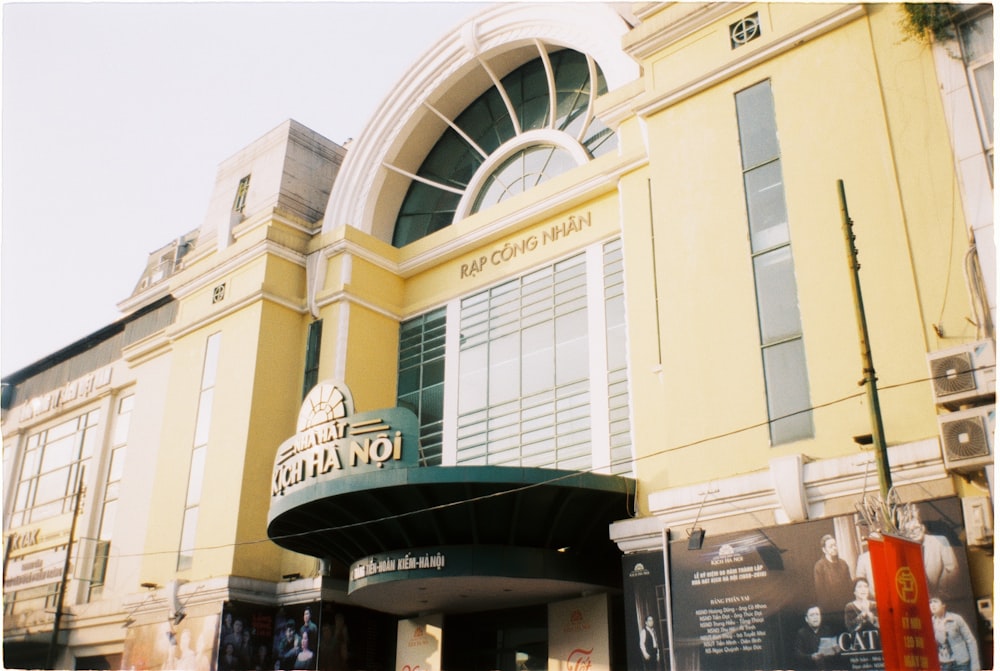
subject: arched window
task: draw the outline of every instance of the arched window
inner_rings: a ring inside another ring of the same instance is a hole
[[[399,248],[445,227],[459,219],[503,201],[616,147],[615,134],[593,115],[593,99],[608,90],[603,76],[593,58],[569,49],[543,54],[513,71],[469,105],[452,122],[427,155],[411,183],[398,214],[392,243]]]

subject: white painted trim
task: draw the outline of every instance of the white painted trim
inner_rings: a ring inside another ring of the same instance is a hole
[[[484,158],[488,158],[488,153],[476,142],[460,127],[451,119],[442,113],[429,103],[425,101],[424,106],[432,112],[445,123],[457,134],[471,146],[478,154]]]
[[[457,462],[457,449],[459,402],[461,334],[461,298],[450,300],[446,307],[445,362],[445,377],[443,407],[442,440],[442,466],[454,466]]]
[[[640,77],[639,64],[622,52],[621,41],[629,28],[621,13],[610,3],[575,3],[571,12],[561,3],[534,4],[500,3],[485,10],[437,41],[402,77],[376,111],[361,134],[352,144],[330,195],[323,225],[323,233],[349,224],[368,233],[373,233],[375,205],[385,181],[384,164],[396,165],[421,117],[434,115],[424,107],[424,102],[442,99],[482,57],[489,62],[506,52],[528,44],[533,40],[569,47],[594,57],[605,76],[609,89],[613,90]]]
[[[463,194],[456,208],[454,222],[460,221],[469,215],[475,199],[488,179],[501,164],[519,151],[537,145],[553,145],[569,154],[578,166],[586,164],[589,160],[586,150],[570,136],[561,131],[546,128],[530,130],[517,135],[498,147],[476,170],[464,191],[449,189]]]
[[[648,156],[644,156],[621,162],[609,170],[582,181],[578,181],[561,191],[557,196],[541,201],[534,200],[521,208],[470,231],[463,235],[411,257],[399,265],[399,271],[402,277],[408,277],[438,265],[443,261],[461,254],[468,249],[473,249],[517,227],[522,227],[528,222],[540,219],[565,209],[575,202],[581,202],[615,190],[619,179],[624,175],[647,164]]]
[[[410,172],[397,167],[389,163],[384,163],[383,167],[399,174],[412,180],[417,181],[429,186],[460,195],[466,192],[461,189],[423,177],[415,173]]]
[[[350,331],[349,333],[351,301],[342,301],[339,313],[339,319],[336,334],[336,347],[334,355],[334,368],[332,378],[338,380],[346,380],[348,345],[350,338]]]
[[[610,429],[610,417],[608,393],[607,344],[607,329],[603,261],[604,243],[589,245],[585,250],[587,297],[588,339],[588,367],[590,374],[590,417],[591,467],[594,472],[609,474],[611,462]]]
[[[775,490],[770,469],[707,482],[657,491],[648,495],[649,511],[665,525],[678,528],[690,525],[700,511],[699,519],[703,521],[726,518],[741,514],[763,513],[759,523],[766,526],[776,523],[768,518],[782,507],[778,494]],[[802,480],[809,519],[824,517],[826,501],[879,491],[879,486],[871,452],[866,452],[833,458],[805,462],[802,468]],[[947,478],[937,438],[890,447],[889,456],[895,486],[928,482]],[[871,464],[866,477],[866,464]]]
[[[804,42],[817,38],[865,15],[866,11],[863,5],[854,4],[842,8],[838,11],[753,52],[736,62],[728,63],[673,89],[643,102],[634,109],[635,114],[641,117],[653,115],[688,98],[759,65],[799,46]]]

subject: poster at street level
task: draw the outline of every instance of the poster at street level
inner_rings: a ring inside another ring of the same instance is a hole
[[[628,671],[667,671],[671,668],[668,641],[668,620],[664,553],[660,551],[629,554],[623,557],[623,581],[625,612],[625,630],[628,666]]]
[[[313,602],[275,606],[230,601],[224,605],[217,638],[217,671],[270,670],[355,671],[361,669],[372,671],[389,668],[394,650],[389,640],[389,623],[395,619],[363,608],[331,602]]]
[[[669,572],[672,602],[674,655],[678,668],[703,671],[782,670],[882,671],[886,669],[880,630],[878,600],[883,596],[873,583],[867,529],[856,515],[844,516],[720,535],[707,534],[701,548],[689,550],[686,538],[671,542]],[[963,543],[964,527],[960,499],[948,498],[917,503],[915,522],[905,533],[920,545],[924,560],[928,590],[946,603],[949,612],[975,627],[976,613]]]

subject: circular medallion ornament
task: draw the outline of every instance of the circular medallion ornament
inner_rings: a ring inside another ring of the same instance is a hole
[[[760,36],[760,24],[758,16],[754,14],[739,21],[731,26],[731,40],[734,47],[743,45]]]

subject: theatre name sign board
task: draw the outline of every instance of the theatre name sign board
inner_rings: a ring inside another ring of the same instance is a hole
[[[387,468],[405,468],[417,465],[418,436],[417,420],[412,412],[403,408],[391,408],[356,414],[349,389],[344,384],[326,381],[319,384],[306,396],[299,413],[296,434],[282,443],[276,454],[271,484],[271,497],[276,498],[322,481]]]

